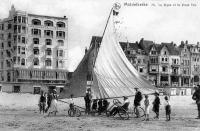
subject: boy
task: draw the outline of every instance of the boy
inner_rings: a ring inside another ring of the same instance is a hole
[[[166,121],[170,121],[171,107],[168,96],[165,96],[164,100],[165,98],[165,100],[164,104],[166,113]]]
[[[69,107],[71,108],[69,109],[74,109],[74,103],[73,98],[73,94],[71,94],[70,97],[69,101],[70,100],[69,104],[70,103]]]
[[[149,104],[150,106],[149,102],[148,95],[145,95],[144,106],[145,104],[145,120],[148,121],[149,121]]]

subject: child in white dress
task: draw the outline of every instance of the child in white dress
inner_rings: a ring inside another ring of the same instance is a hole
[[[150,103],[148,97],[148,95],[145,95],[144,106],[145,104],[145,120],[148,121],[149,121],[149,113]]]

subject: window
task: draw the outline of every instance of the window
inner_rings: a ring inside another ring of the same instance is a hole
[[[40,94],[41,88],[39,87],[34,87],[34,94]]]
[[[22,23],[26,23],[26,17],[22,17]]]
[[[65,32],[63,31],[56,31],[56,36],[58,37],[65,38]]]
[[[162,61],[164,61],[164,58],[162,58]]]
[[[8,41],[8,47],[11,47],[11,41]]]
[[[167,52],[165,50],[164,55],[167,55]]]
[[[39,38],[33,38],[33,43],[35,44],[39,44]]]
[[[64,28],[65,27],[65,23],[63,22],[57,22],[57,27]]]
[[[169,59],[165,58],[165,62],[169,61],[167,60]]]
[[[25,37],[22,37],[22,43],[25,44]]]
[[[17,27],[19,26],[15,25],[14,26],[14,33],[17,33]]]
[[[25,59],[23,57],[21,60],[21,65],[25,65]]]
[[[21,33],[21,25],[16,26],[18,27],[18,33]]]
[[[26,33],[26,27],[24,26],[22,26],[22,33]]]
[[[60,46],[64,46],[64,41],[62,40],[58,40],[58,45]]]
[[[11,33],[8,33],[8,39],[11,39]]]
[[[156,55],[156,51],[151,51],[152,56],[153,55]]]
[[[63,50],[59,50],[58,53],[59,51],[58,56],[61,56],[62,57],[64,53],[63,54]]]
[[[18,16],[18,22],[21,23],[21,16]]]
[[[48,20],[46,21],[44,21],[44,25],[47,26],[53,26],[53,22]]]
[[[53,31],[49,30],[44,30],[44,35],[47,36],[53,37]]]
[[[39,53],[39,48],[38,47],[34,47],[33,51],[34,55],[38,55]]]
[[[17,16],[15,16],[14,19],[14,23],[17,23]]]
[[[18,35],[18,40],[19,44],[21,41],[21,37],[22,36]]]
[[[12,28],[12,24],[9,23],[8,25],[8,29],[11,29]]]
[[[167,67],[162,67],[162,71],[165,72],[167,71]]]
[[[47,48],[46,53],[46,55],[52,55],[52,51],[51,48]]]
[[[62,68],[63,68],[64,62],[61,60],[59,60],[59,67]]]
[[[45,62],[46,67],[47,66],[51,66],[51,59],[49,58],[47,58]]]
[[[14,94],[15,93],[19,93],[20,91],[20,86],[14,86],[13,89]]]
[[[32,22],[33,25],[41,25],[41,21],[37,19],[33,19]]]
[[[45,41],[46,45],[52,45],[52,40],[50,39],[46,39]]]
[[[21,48],[22,47],[18,46],[18,54],[22,53],[21,52]]]
[[[34,66],[35,65],[39,65],[39,59],[38,58],[34,58],[33,61]]]
[[[41,36],[41,30],[39,29],[32,29],[32,35],[37,35]]]
[[[22,47],[21,52],[21,54],[25,54],[25,47]]]
[[[140,68],[139,71],[141,74],[143,72],[143,68]]]

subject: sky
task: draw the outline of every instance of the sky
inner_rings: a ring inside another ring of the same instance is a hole
[[[0,5],[0,19],[7,17],[12,4],[13,4],[17,10],[23,10],[35,14],[54,16],[61,16],[59,17],[67,16],[69,20],[68,23],[69,33],[68,31],[69,61],[69,67],[71,71],[80,61],[84,54],[84,49],[89,46],[92,36],[95,35],[101,36],[103,32],[109,13],[114,3],[117,2],[121,4],[120,13],[119,15],[120,25],[118,29],[121,35],[120,36],[121,41],[126,41],[133,42],[138,41],[142,38],[147,40],[151,40],[157,43],[166,42],[174,42],[179,45],[182,40],[184,41],[188,40],[192,44],[196,44],[200,39],[200,29],[199,31],[200,23],[200,3],[196,0],[1,0]],[[148,6],[138,6],[138,4],[148,4]],[[189,4],[189,7],[183,6],[183,4]],[[124,4],[129,2],[129,6]],[[167,4],[169,6],[163,6]]]

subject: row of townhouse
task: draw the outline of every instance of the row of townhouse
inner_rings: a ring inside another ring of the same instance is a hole
[[[142,75],[150,81],[154,85],[160,89],[170,89],[170,94],[179,94],[183,95],[187,94],[191,94],[191,89],[196,85],[200,84],[200,47],[199,43],[195,44],[188,44],[188,41],[183,42],[183,40],[179,46],[172,42],[170,43],[165,43],[157,44],[152,41],[144,40],[143,38],[138,42],[133,43],[125,42],[120,42],[120,44],[127,57],[132,64],[138,71]]]

